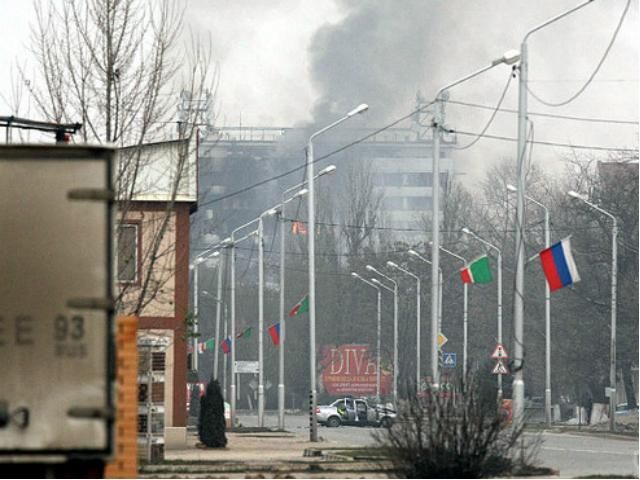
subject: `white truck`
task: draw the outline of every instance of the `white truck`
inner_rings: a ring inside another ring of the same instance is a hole
[[[329,427],[337,427],[341,425],[372,426],[389,428],[393,423],[396,417],[396,411],[391,403],[370,405],[366,399],[360,398],[355,399],[350,397],[346,397],[338,399],[329,405],[322,405],[317,407],[316,411],[318,423]]]
[[[0,244],[2,248],[0,255],[0,386],[0,468],[16,474],[17,470],[6,470],[19,456],[21,463],[60,464],[66,459],[94,461],[109,459],[114,453],[115,391],[115,355],[113,297],[113,232],[115,151],[113,147],[93,146],[8,144],[0,146]],[[27,476],[38,475],[29,470]],[[69,474],[75,478],[79,470]]]

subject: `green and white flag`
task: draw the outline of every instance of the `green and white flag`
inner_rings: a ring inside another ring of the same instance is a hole
[[[490,283],[493,279],[488,257],[487,255],[483,255],[461,269],[460,268],[460,273],[463,283]]]
[[[297,316],[298,315],[309,311],[309,302],[308,295],[304,295],[306,296],[297,304],[293,307],[289,313],[289,317]]]

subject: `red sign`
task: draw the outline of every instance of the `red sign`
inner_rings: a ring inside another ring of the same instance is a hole
[[[321,379],[324,390],[331,395],[376,395],[377,366],[375,356],[369,357],[369,345],[355,344],[347,344],[338,346],[324,346],[320,363],[322,368]],[[389,394],[391,390],[392,378],[392,369],[381,366],[380,394]]]

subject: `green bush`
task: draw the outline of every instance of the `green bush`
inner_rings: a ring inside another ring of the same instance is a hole
[[[217,380],[211,379],[207,386],[205,393],[200,402],[200,412],[198,426],[198,432],[200,441],[209,448],[225,448],[227,443],[225,431],[224,406],[224,402],[220,386]]]

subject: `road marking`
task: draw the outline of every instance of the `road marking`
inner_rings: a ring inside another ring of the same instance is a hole
[[[626,452],[597,450],[585,449],[575,449],[556,447],[548,447],[542,446],[541,449],[546,450],[558,451],[567,452],[586,453],[595,454],[602,454],[617,455],[630,456],[635,454],[635,452]]]

